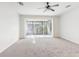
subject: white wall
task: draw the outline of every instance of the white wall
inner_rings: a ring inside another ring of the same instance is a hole
[[[60,33],[61,37],[71,41],[79,44],[79,8],[75,8],[77,9],[71,10],[72,11],[66,13],[62,15],[61,14],[60,21]]]
[[[18,34],[19,36],[18,31],[19,33],[18,28],[19,27],[18,24],[19,24],[18,21],[17,7],[16,3],[2,2],[0,4],[0,52],[1,52],[11,45],[18,40]]]

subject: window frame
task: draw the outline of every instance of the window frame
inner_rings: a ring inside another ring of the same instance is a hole
[[[32,20],[35,21],[35,19],[26,18],[24,19],[24,36],[25,38],[33,38],[33,37],[53,37],[53,21],[52,18],[46,19],[46,20],[42,20],[42,21],[48,21],[48,20],[51,20],[51,26],[52,26],[51,35],[26,35],[26,27],[27,27],[26,24],[27,21],[32,21]],[[41,21],[41,20],[40,20]]]

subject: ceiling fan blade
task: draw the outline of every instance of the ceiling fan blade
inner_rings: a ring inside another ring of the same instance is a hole
[[[40,7],[42,8],[38,8],[38,9],[42,9],[46,7]]]
[[[52,11],[56,11],[54,9],[48,8]]]
[[[46,12],[48,10],[46,9],[42,12]]]
[[[23,2],[18,2],[20,6],[21,4],[23,6],[24,5]]]
[[[52,6],[50,7],[58,7],[59,5],[60,4],[56,4]]]
[[[47,5],[49,5],[49,2],[46,2]]]

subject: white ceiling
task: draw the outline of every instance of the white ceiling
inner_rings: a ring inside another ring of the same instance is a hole
[[[46,8],[40,9],[37,8],[45,7],[46,3],[47,2],[23,2],[24,4],[24,6],[22,6],[18,4],[18,13],[24,15],[54,15],[52,16],[56,15],[60,15],[67,12],[75,9],[79,7],[79,2],[50,2],[50,5],[59,4],[61,6],[57,7],[51,7],[56,10],[54,11],[56,12],[54,12],[50,10],[45,11],[47,12],[43,12],[45,9]],[[72,6],[68,8],[64,8],[67,6],[66,5],[70,5]]]

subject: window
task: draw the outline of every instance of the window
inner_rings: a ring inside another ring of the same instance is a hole
[[[26,35],[50,35],[52,30],[51,21],[50,20],[48,21],[26,21],[27,23],[26,22],[27,26],[27,31]]]

